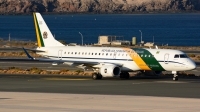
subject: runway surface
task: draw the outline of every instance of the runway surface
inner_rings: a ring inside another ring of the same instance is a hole
[[[1,111],[18,111],[23,112],[27,111],[32,112],[38,111],[43,112],[47,111],[58,112],[64,111],[75,112],[98,112],[102,111],[113,112],[131,112],[135,111],[140,112],[159,112],[161,111],[166,112],[170,111],[175,112],[181,111],[182,112],[186,112],[190,111],[195,112],[200,112],[199,102],[200,103],[200,79],[182,78],[178,81],[172,81],[171,78],[132,78],[129,80],[121,80],[117,78],[113,78],[100,80],[93,80],[89,77],[83,76],[64,76],[30,75],[16,75],[0,75],[0,107]]]
[[[130,95],[153,96],[171,97],[194,98],[200,98],[200,79],[184,78],[180,78],[180,80],[178,81],[174,81],[173,82],[171,78],[154,77],[148,78],[137,78],[139,77],[134,78],[134,77],[129,80],[122,80],[118,78],[105,78],[101,80],[92,80],[91,77],[87,76],[64,76],[36,75],[21,75],[17,74],[19,75],[0,75],[0,91],[17,92],[32,92],[55,93],[66,93],[81,94],[85,94],[120,95]]]

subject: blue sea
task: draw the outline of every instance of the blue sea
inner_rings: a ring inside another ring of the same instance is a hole
[[[76,43],[81,44],[81,36],[79,32],[83,35],[83,40],[84,44],[98,43],[98,36],[102,35],[106,35],[121,36],[120,40],[127,40],[131,41],[132,37],[136,37],[138,42],[140,42],[141,34],[142,31],[142,37],[143,41],[148,42],[154,42],[160,45],[164,45],[168,44],[170,46],[200,46],[200,14],[193,14],[190,13],[186,14],[98,14],[94,15],[84,14],[67,15],[69,14],[63,15],[42,15],[45,20],[55,38],[59,40],[64,40],[68,43]],[[37,41],[36,40],[35,32],[32,15],[19,15],[15,16],[11,15],[0,15],[0,37],[7,41],[9,33],[10,33],[11,40]]]

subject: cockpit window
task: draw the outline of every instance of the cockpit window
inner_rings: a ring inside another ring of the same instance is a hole
[[[180,54],[180,58],[187,58],[187,55],[184,54]]]
[[[176,58],[187,58],[189,57],[185,54],[177,54],[173,57]]]
[[[179,55],[176,54],[174,57],[175,58],[179,58]]]

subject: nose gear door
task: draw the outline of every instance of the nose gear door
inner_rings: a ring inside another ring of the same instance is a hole
[[[167,64],[168,64],[169,54],[170,53],[166,53],[164,56],[164,63]]]

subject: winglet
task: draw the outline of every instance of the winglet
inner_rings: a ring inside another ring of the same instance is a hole
[[[23,46],[23,49],[29,59],[34,60],[34,58],[28,53],[26,49],[25,50]]]

